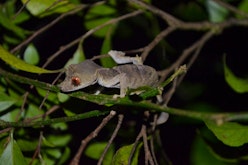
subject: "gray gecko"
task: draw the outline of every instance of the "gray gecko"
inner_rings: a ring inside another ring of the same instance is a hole
[[[157,86],[158,80],[158,75],[155,69],[149,66],[142,64],[141,58],[137,56],[133,57],[125,56],[124,52],[111,50],[108,53],[113,59],[116,63],[125,65],[119,65],[112,68],[104,68],[100,66],[91,60],[86,60],[81,63],[77,64],[73,64],[69,66],[66,70],[66,75],[65,79],[59,86],[62,92],[69,92],[81,89],[87,87],[96,83],[104,87],[111,88],[120,88],[120,97],[124,97],[128,89],[135,89],[139,87],[146,86]],[[132,64],[125,64],[127,63],[134,63]]]

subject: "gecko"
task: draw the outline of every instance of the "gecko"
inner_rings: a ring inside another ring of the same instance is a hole
[[[108,52],[108,53],[114,61],[118,64],[124,64],[122,65],[118,65],[112,68],[105,68],[97,64],[92,60],[88,59],[78,64],[73,64],[68,67],[65,72],[66,76],[63,82],[59,84],[59,88],[64,92],[69,92],[78,90],[89,86],[97,83],[101,86],[108,88],[120,88],[120,97],[125,97],[126,93],[127,93],[128,89],[135,89],[139,87],[146,86],[150,86],[155,87],[158,83],[158,75],[156,70],[152,67],[145,65],[143,65],[141,57],[138,56],[134,57],[125,56],[125,52],[112,50]]]
[[[114,95],[113,98],[121,97],[125,97],[128,89],[135,89],[143,86],[147,86],[158,87],[158,79],[159,77],[157,71],[153,68],[149,66],[143,64],[141,57],[138,56],[134,57],[125,56],[125,52],[112,50],[108,52],[108,53],[114,61],[118,64],[125,64],[123,65],[119,65],[112,68],[105,68],[97,64],[92,60],[86,60],[81,63],[77,64],[73,64],[69,66],[66,70],[66,76],[63,82],[59,84],[59,88],[64,92],[69,92],[79,90],[83,88],[87,87],[96,83],[104,87],[111,88],[120,88],[120,95]],[[169,115],[168,113],[162,112],[158,118],[157,124],[165,123],[168,119]],[[161,99],[160,96],[157,96],[158,102]]]

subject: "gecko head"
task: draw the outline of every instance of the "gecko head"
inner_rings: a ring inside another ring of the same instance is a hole
[[[77,74],[79,73],[74,73],[73,75],[67,74],[65,80],[57,86],[61,89],[61,91],[65,92],[69,92],[78,90],[84,88],[93,84],[96,82],[96,78],[93,76],[84,77],[84,76]]]
[[[94,66],[91,61],[87,60],[79,64],[73,64],[69,66],[66,70],[66,76],[63,82],[57,86],[64,92],[69,92],[78,90],[86,87],[96,83],[96,70],[97,70]]]
[[[75,75],[74,76],[70,76],[65,78],[65,79],[62,83],[58,85],[61,90],[61,91],[65,92],[69,92],[78,90],[83,88],[87,86],[83,85],[86,83],[84,82],[82,82],[80,77]]]

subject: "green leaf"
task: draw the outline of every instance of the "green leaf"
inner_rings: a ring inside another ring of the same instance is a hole
[[[237,77],[236,77],[228,67],[226,64],[226,61],[224,56],[224,62],[223,60],[224,66],[225,79],[228,84],[235,92],[240,93],[244,93],[248,92],[248,80]]]
[[[37,65],[39,62],[39,54],[37,50],[33,44],[29,44],[25,51],[24,52],[24,61],[28,63],[33,65]]]
[[[55,123],[50,125],[51,127],[57,130],[64,130],[64,131],[68,129],[68,125],[64,122],[59,122],[61,123]]]
[[[33,73],[54,73],[62,71],[60,70],[49,70],[38,67],[27,63],[13,55],[6,50],[0,45],[0,59],[1,59],[13,67],[15,67],[17,69],[28,72]]]
[[[55,104],[58,104],[58,95],[56,93],[50,92],[48,90],[40,88],[36,88],[38,93],[43,97],[47,97],[47,101],[48,100]]]
[[[57,95],[59,102],[63,103],[67,101],[67,99],[68,101],[70,97],[66,94],[62,93],[58,92],[60,93],[57,93]]]
[[[7,113],[0,116],[0,120],[1,119],[5,121],[13,122],[16,121],[16,117],[19,113],[20,115],[20,108],[19,107],[12,110],[11,108],[11,111],[10,111]]]
[[[73,116],[77,114],[73,112],[66,109],[63,109],[63,110],[67,117],[68,116]]]
[[[139,98],[140,97],[144,100],[146,100],[147,99],[158,95],[162,93],[161,92],[158,88],[147,86],[142,86],[144,87],[140,87],[136,89],[131,89],[127,92],[129,93],[136,92],[140,93],[138,92],[142,92],[139,94]]]
[[[216,158],[216,157],[209,147],[203,140],[199,135],[198,135],[194,141],[191,150],[191,165],[207,165],[211,164],[218,165],[227,165],[227,163]]]
[[[12,18],[8,18],[6,13],[3,11],[6,11],[6,8],[4,6],[0,6],[0,25],[8,30],[13,34],[14,34],[23,39],[25,38],[25,34],[28,32],[26,31],[14,24],[12,20],[10,19]]]
[[[217,138],[225,144],[232,147],[238,147],[243,145],[246,143],[248,143],[248,126],[245,126],[237,123],[231,122],[226,122],[220,125],[216,124],[217,123],[211,120],[208,120],[204,122],[210,130],[214,133]]]
[[[32,117],[44,114],[45,113],[36,106],[37,105],[32,104],[28,104],[27,110],[25,112],[25,117],[28,118],[32,118]]]
[[[210,21],[215,23],[222,22],[225,20],[228,14],[229,13],[227,9],[217,3],[212,0],[206,0],[206,5],[209,15],[209,19]]]
[[[14,139],[13,140],[13,135],[11,135],[10,140],[7,145],[2,154],[0,158],[0,162],[4,162],[4,165],[27,165],[27,163],[18,145]]]
[[[56,164],[60,165],[64,165],[66,161],[70,158],[70,152],[71,154],[70,148],[66,147],[60,158],[59,162]]]
[[[79,44],[77,49],[74,53],[72,57],[72,58],[69,59],[66,64],[65,67],[67,67],[72,64],[77,64],[85,60],[86,59],[85,56],[84,51],[82,45],[83,44]]]
[[[97,160],[100,158],[107,144],[107,142],[95,142],[97,143],[93,143],[89,145],[85,151],[85,155],[86,155],[91,158]],[[104,158],[103,163],[104,164],[106,165],[111,164],[112,158],[114,154],[114,148],[115,147],[111,146],[110,147],[107,152],[107,153]]]
[[[85,25],[88,30],[92,30],[91,29],[96,27],[110,20],[111,19],[115,18],[115,15],[116,9],[113,8],[107,5],[99,5],[97,6],[93,6],[87,13],[85,17],[86,18]],[[98,37],[103,38],[106,34],[108,30],[109,26],[107,26],[95,32],[94,35]]]
[[[2,155],[3,151],[4,151],[7,144],[6,145],[7,141],[5,141],[9,139],[9,133],[7,132],[0,134],[0,157]]]
[[[22,3],[27,5],[26,6],[26,7],[32,15],[37,16],[43,17],[49,15],[58,13],[58,14],[67,12],[75,8],[76,6],[76,5],[71,3],[67,0],[60,1],[56,0],[30,0],[32,1],[26,0],[22,0]]]
[[[44,136],[42,139],[42,145],[46,147],[55,147],[55,146],[52,142],[48,141]]]
[[[27,139],[29,140],[23,139],[18,139],[17,142],[19,146],[22,151],[34,151],[36,148],[38,144],[38,140],[33,140]]]
[[[55,148],[48,148],[50,149],[46,149],[46,150],[47,159],[46,159],[45,158],[45,162],[48,164],[50,164],[50,163],[47,163],[46,161],[48,159],[50,161],[54,162],[54,163],[51,164],[54,164],[55,164],[55,161],[55,159],[59,159],[62,155],[61,151],[59,150],[61,149]]]
[[[51,135],[47,136],[46,140],[47,138],[47,142],[48,141],[53,144],[53,145],[58,146],[64,147],[65,146],[70,142],[72,138],[71,134],[64,134],[62,135]]]
[[[128,162],[130,155],[132,149],[134,145],[132,144],[130,145],[124,146],[119,149],[116,153],[113,159],[112,164],[115,165],[121,165],[126,164],[124,165],[128,164]],[[138,163],[138,158],[141,146],[144,144],[140,143],[137,147],[133,156],[132,160],[131,165],[137,165]]]
[[[105,36],[102,46],[101,50],[101,54],[107,54],[112,48],[112,34],[114,31],[115,30],[115,26],[110,26]],[[100,60],[101,64],[103,67],[107,67],[109,68],[115,66],[116,66],[116,64],[114,60],[110,57],[104,57],[106,58],[101,58]]]
[[[12,98],[13,97],[10,97],[4,93],[2,92],[0,92],[0,99],[1,97],[0,102],[0,111],[6,110],[7,109],[13,105],[17,102],[17,100]]]
[[[20,39],[16,38],[18,37],[12,36],[7,35],[7,33],[5,34],[3,34],[3,38],[4,42],[9,43],[13,45],[16,45],[20,43]]]
[[[246,0],[245,0],[241,1],[242,2],[238,5],[238,9],[240,9],[240,10],[245,12],[248,13],[248,1]]]
[[[23,11],[20,13],[17,14],[19,15],[15,15],[15,20],[14,18],[13,23],[18,24],[22,23],[29,20],[31,16],[27,11]]]

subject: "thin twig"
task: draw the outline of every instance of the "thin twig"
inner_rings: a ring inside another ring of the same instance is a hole
[[[20,111],[18,113],[15,118],[15,121],[18,121],[21,115],[25,110],[25,105],[26,105],[29,93],[29,91],[28,91],[26,92],[25,92],[23,96],[23,100]],[[30,88],[31,89],[34,87],[31,85]]]
[[[15,20],[16,18],[23,10],[30,1],[31,0],[27,0],[22,6],[15,14],[12,18],[12,20]]]
[[[29,122],[34,122],[32,121],[36,120],[40,118],[44,118],[44,116],[47,116],[59,109],[61,107],[58,105],[54,105],[54,106],[49,109],[49,110],[44,113],[46,114],[42,114],[35,116],[34,116],[30,118],[24,118],[26,119],[22,122],[28,123]]]
[[[171,26],[167,28],[161,32],[155,37],[153,41],[148,44],[144,49],[142,54],[141,55],[143,61],[145,61],[145,60],[147,57],[149,53],[162,39],[171,33],[175,30],[176,30],[176,28]]]
[[[142,136],[142,129],[141,129],[137,137],[136,138],[131,151],[129,157],[128,161],[128,165],[131,165],[132,159],[138,144],[140,139]]]
[[[98,161],[97,165],[101,165],[104,158],[110,146],[113,142],[114,138],[116,137],[119,130],[121,126],[124,116],[123,114],[119,114],[118,117],[118,122],[116,127],[109,141],[108,142],[108,143],[103,152],[99,160]]]
[[[187,64],[187,69],[189,70],[197,58],[200,53],[200,52],[202,49],[204,45],[214,34],[214,32],[213,34],[210,30],[208,33],[207,32],[203,38],[202,37],[199,43],[199,46],[198,47],[191,58]],[[182,75],[178,78],[178,81],[177,86],[181,83],[186,74]]]
[[[41,144],[42,146],[43,135],[43,131],[40,131],[40,134],[38,144],[34,153],[30,162],[29,161],[29,165],[32,165],[34,161],[38,154],[39,155],[40,154]]]
[[[47,12],[53,8],[54,6],[55,8],[58,3],[59,5],[59,3],[64,1],[68,3],[68,1],[66,0],[57,0],[55,1],[43,11],[43,13]]]
[[[144,48],[140,48],[131,50],[122,51],[125,52],[127,54],[139,53],[144,51],[145,47],[142,47]]]
[[[41,110],[45,102],[49,95],[50,91],[51,90],[47,90],[46,94],[41,103],[39,107],[40,111]],[[53,79],[52,85],[54,85],[56,83],[63,73],[64,72],[60,72],[54,80]],[[45,116],[44,115],[44,117],[45,117]]]
[[[96,129],[92,132],[84,139],[81,142],[81,144],[76,154],[70,163],[70,165],[78,165],[80,160],[80,158],[86,146],[89,142],[91,140],[97,136],[98,134],[102,129],[116,114],[116,112],[115,111],[111,111],[109,115],[105,117]]]
[[[143,123],[142,128],[142,133],[144,146],[145,156],[145,164],[148,165],[148,161],[151,165],[154,165],[154,162],[149,149],[147,136],[146,131],[146,127]]]
[[[173,95],[176,90],[177,84],[177,78],[178,80],[177,76],[173,81],[171,88],[165,93],[163,97],[164,103],[164,105],[168,105],[168,104],[171,99]]]
[[[107,54],[103,54],[101,55],[97,55],[92,57],[91,60],[95,60],[107,57],[109,57],[111,56]]]
[[[152,158],[154,159],[154,164],[157,165],[158,165],[158,163],[155,152],[154,145],[154,134],[153,134],[150,139],[150,145]]]
[[[214,32],[210,31],[204,35],[203,36],[202,38],[198,40],[193,44],[189,47],[183,51],[182,55],[168,68],[162,71],[157,72],[161,75],[161,81],[165,81],[164,80],[168,75],[171,72],[177,68],[181,65],[182,65],[185,59],[189,57],[190,54],[194,51],[200,46],[210,39],[214,34]]]
[[[0,130],[0,134],[11,131],[13,129],[11,128],[6,128],[2,130]]]

